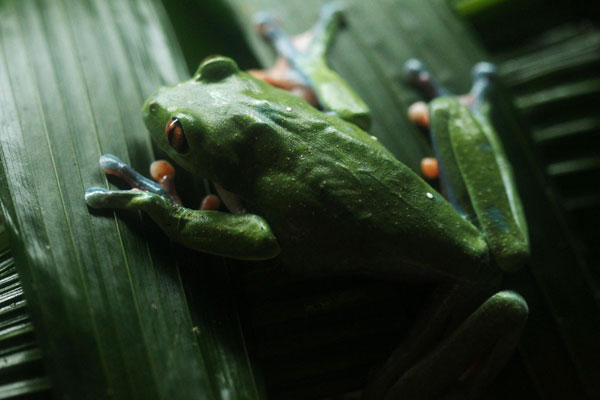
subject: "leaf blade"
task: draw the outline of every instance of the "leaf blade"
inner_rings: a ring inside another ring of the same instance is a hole
[[[58,2],[44,1],[2,2],[0,37],[0,84],[7,95],[2,101],[0,143],[2,166],[2,203],[7,208],[17,260],[56,395],[74,398],[199,398],[216,399],[228,393],[241,394],[240,398],[258,398],[244,352],[230,364],[207,365],[193,327],[209,328],[219,324],[220,313],[211,320],[201,315],[191,316],[173,246],[137,213],[90,213],[82,197],[86,187],[108,184],[96,161],[101,153],[114,152],[138,168],[146,168],[152,158],[152,147],[138,111],[144,98],[161,84],[178,82],[187,75],[178,46],[174,43],[158,2],[151,0],[129,2],[77,1],[66,0]],[[241,341],[240,330],[218,327],[211,330],[213,347],[227,354],[227,344],[220,335],[235,343]],[[247,383],[239,388],[229,379],[217,380],[220,373],[234,369]],[[187,263],[211,268],[211,259],[194,256]],[[211,293],[224,287],[206,281],[196,288]],[[219,312],[235,313],[233,303]]]

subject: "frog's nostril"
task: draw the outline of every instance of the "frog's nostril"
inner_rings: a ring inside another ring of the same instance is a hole
[[[151,114],[156,114],[156,113],[158,110],[158,104],[154,102],[149,105],[149,110]]]

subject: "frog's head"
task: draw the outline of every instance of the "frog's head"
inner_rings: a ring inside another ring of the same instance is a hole
[[[231,58],[216,56],[205,60],[191,79],[170,87],[162,87],[145,102],[142,110],[145,123],[156,143],[174,159],[179,165],[193,173],[220,182],[216,175],[222,171],[235,171],[240,165],[240,159],[247,150],[247,138],[251,132],[257,132],[256,128],[269,129],[261,111],[268,97],[266,85],[240,70]]]

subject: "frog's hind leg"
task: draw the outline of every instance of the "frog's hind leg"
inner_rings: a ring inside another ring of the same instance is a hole
[[[396,379],[392,385],[388,384],[378,390],[371,389],[366,392],[366,399],[409,399],[413,400],[438,399],[452,395],[456,398],[471,399],[479,398],[507,361],[518,342],[518,338],[527,318],[528,310],[526,302],[517,294],[511,291],[503,291],[494,295],[487,300],[448,336],[441,341],[435,348],[407,368],[397,371]],[[410,351],[411,342],[404,345],[402,351]],[[391,371],[386,371],[389,376]]]
[[[269,70],[269,76],[265,76],[262,72],[253,71],[254,75],[271,83],[272,72],[287,65],[294,72],[279,75],[291,80],[294,74],[301,85],[311,89],[318,103],[323,110],[355,124],[363,129],[367,130],[370,125],[370,111],[368,107],[341,77],[327,65],[327,53],[334,37],[342,22],[342,10],[338,3],[334,2],[323,5],[318,21],[310,30],[290,38],[279,25],[270,13],[261,13],[256,17],[258,30],[266,40],[270,42],[284,61],[278,60],[273,69]],[[274,83],[275,86],[283,87],[289,83]]]

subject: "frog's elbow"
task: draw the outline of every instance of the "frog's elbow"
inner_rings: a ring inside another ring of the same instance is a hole
[[[270,229],[261,230],[257,235],[256,244],[257,254],[261,254],[260,259],[270,259],[278,256],[281,250],[278,241],[273,233]]]
[[[235,258],[238,258],[250,260],[264,260],[276,257],[280,252],[280,246],[278,241],[273,232],[268,224],[263,218],[246,214],[246,216],[251,217],[250,223],[252,226],[245,236],[243,247],[248,249],[247,253]]]

